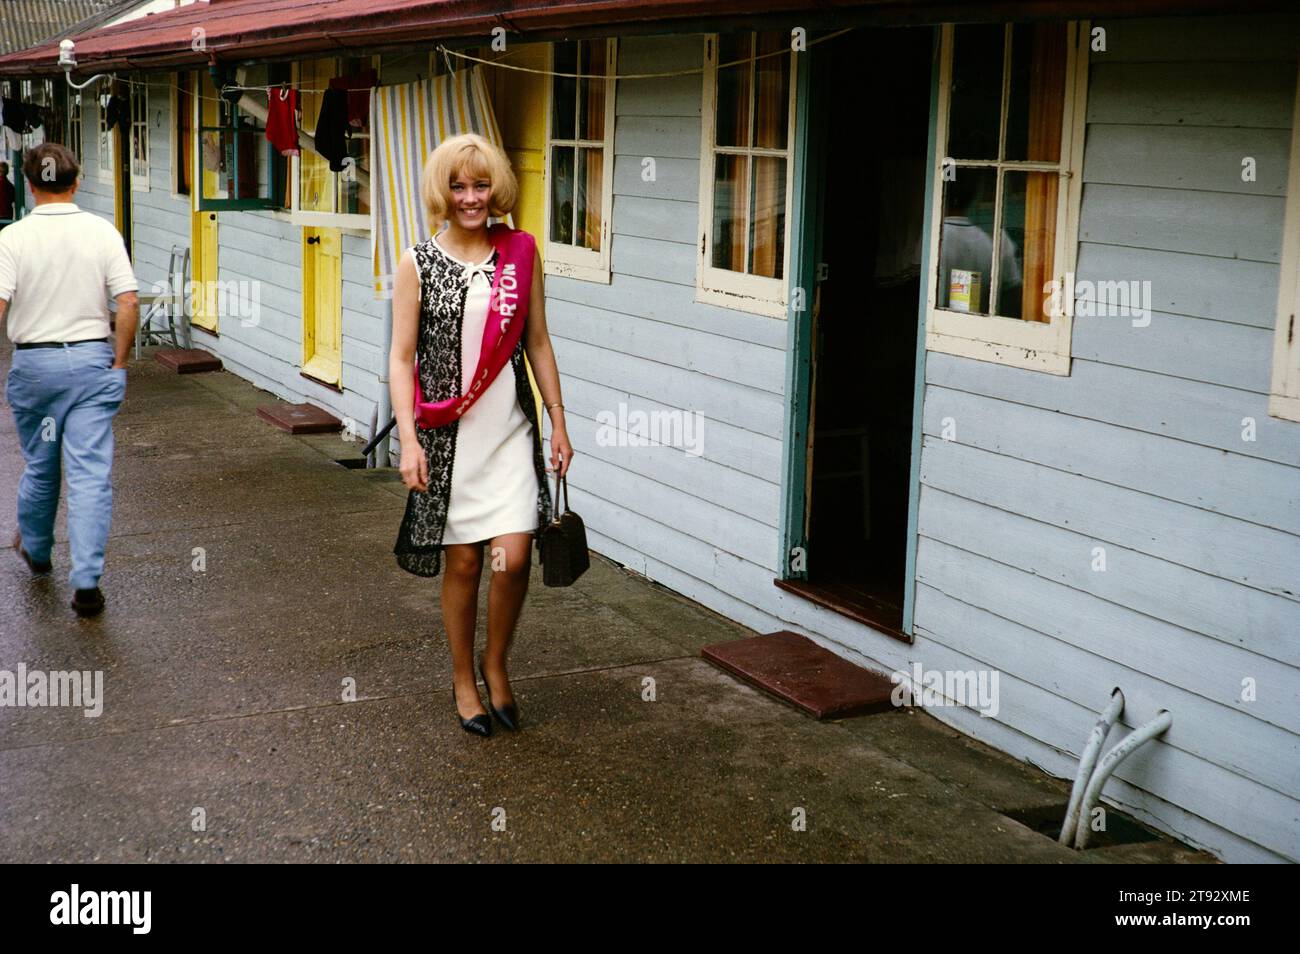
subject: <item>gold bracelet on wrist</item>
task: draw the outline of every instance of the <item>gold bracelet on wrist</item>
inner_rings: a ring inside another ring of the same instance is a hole
[[[559,407],[563,410],[563,404],[559,402],[555,402],[553,403],[544,405],[547,411],[554,407]]]

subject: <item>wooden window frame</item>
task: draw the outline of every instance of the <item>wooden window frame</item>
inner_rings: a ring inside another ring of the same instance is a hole
[[[100,94],[95,97],[97,112],[97,180],[101,183],[110,184],[114,182],[115,151],[115,137],[107,127],[107,108],[103,100],[103,96],[112,94]]]
[[[785,207],[785,232],[783,250],[782,279],[772,278],[718,268],[712,265],[713,235],[714,157],[718,149],[716,142],[717,73],[719,33],[705,35],[701,134],[699,206],[700,243],[697,252],[697,268],[695,301],[780,319],[787,317],[792,249],[791,235],[794,188],[794,154],[798,84],[798,51],[790,50],[790,63],[787,144],[785,150],[761,149],[764,155],[784,155],[786,162]],[[743,149],[745,154],[757,154],[759,147],[723,147]],[[751,83],[751,97],[758,94]]]
[[[954,311],[937,307],[940,238],[943,222],[943,174],[947,143],[955,26],[950,23],[942,25],[940,59],[939,96],[934,158],[930,173],[934,177],[931,213],[930,266],[926,281],[927,307],[926,344],[927,350],[1060,375],[1070,375],[1072,328],[1072,305],[1046,322]],[[1042,163],[1060,167],[1056,237],[1053,258],[1053,278],[1063,290],[1063,298],[1074,299],[1073,279],[1077,254],[1086,107],[1090,27],[1088,20],[1067,23],[1066,44],[1066,81],[1059,163]],[[996,163],[1032,170],[1033,162]],[[1008,92],[1004,82],[1002,112],[1006,113]]]
[[[604,135],[602,140],[553,139],[554,71],[555,43],[549,43],[547,50],[548,64],[547,68],[544,157],[543,250],[544,273],[606,284],[611,282],[612,212],[615,155],[614,148],[615,106],[618,45],[616,38],[607,38],[606,43],[606,65]],[[599,145],[603,152],[600,250],[594,250],[579,246],[557,242],[551,239],[552,181],[552,144],[590,147]]]
[[[1271,368],[1268,410],[1269,416],[1300,423],[1300,73],[1298,73],[1293,115],[1279,282],[1279,288]]]
[[[194,107],[193,136],[191,149],[195,172],[190,185],[196,211],[258,211],[269,212],[284,211],[278,196],[282,183],[277,180],[274,150],[261,128],[253,127],[246,128],[238,125],[240,111],[237,103],[221,100],[229,109],[228,125],[207,126],[203,122],[204,81],[202,72],[195,72],[192,96]],[[270,195],[264,198],[230,198],[223,184],[220,197],[209,197],[204,194],[203,137],[207,132],[229,132],[234,136],[232,154],[237,167],[239,162],[238,137],[252,135],[255,141],[254,148],[260,150],[263,161],[267,163]],[[217,115],[220,120],[222,106],[219,102]]]
[[[150,148],[148,118],[148,92],[147,79],[134,79],[129,86],[128,105],[130,135],[127,142],[130,162],[131,189],[135,192],[148,192],[150,188]],[[137,171],[136,152],[137,135],[142,146],[144,170],[142,174]],[[137,103],[139,103],[142,115],[137,116]]]
[[[339,228],[354,233],[371,234],[371,213],[359,214],[321,212],[300,209],[301,155],[290,158],[289,187],[291,202],[288,212],[290,222],[295,225],[316,227]],[[375,199],[373,193],[374,155],[373,128],[374,116],[370,117],[370,127],[365,134],[370,157],[372,184],[371,204],[372,210]],[[292,66],[294,88],[301,88],[301,62],[295,61]],[[381,69],[381,56],[371,55],[371,65],[378,73]],[[319,57],[311,59],[333,59],[335,74],[340,70],[340,57]],[[332,173],[336,178],[340,173]],[[337,196],[337,178],[335,192]]]
[[[84,168],[84,107],[81,91],[69,89],[67,104],[69,136],[69,145],[78,161]]]
[[[170,86],[169,154],[172,166],[170,187],[171,197],[182,200],[191,200],[194,193],[194,152],[199,143],[195,134],[197,127],[194,108],[197,97],[197,79],[193,71],[178,71],[172,75]],[[180,103],[179,87],[181,75],[189,76],[190,90],[189,146],[191,159],[189,173],[190,189],[188,193],[180,193],[180,169],[182,162],[179,125]],[[197,211],[197,205],[192,203],[194,210]]]

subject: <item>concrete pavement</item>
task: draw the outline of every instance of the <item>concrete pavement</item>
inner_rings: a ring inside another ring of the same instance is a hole
[[[440,582],[402,573],[390,554],[407,493],[392,471],[350,470],[334,462],[359,450],[336,436],[292,437],[257,419],[253,408],[274,398],[227,372],[177,376],[146,357],[130,367],[127,402],[116,421],[115,510],[103,586],[109,605],[102,617],[80,621],[69,608],[68,558],[62,510],[51,578],[33,578],[13,550],[0,551],[0,669],[103,671],[103,714],[87,719],[80,708],[0,708],[0,861],[708,861],[1005,862],[1206,861],[1210,858],[1165,839],[1075,854],[1003,814],[1066,801],[1068,786],[963,737],[916,709],[823,724],[742,684],[698,658],[703,645],[752,635],[748,630],[594,555],[591,571],[572,589],[546,589],[536,568],[510,660],[525,731],[479,739],[458,728],[450,697],[450,665],[438,607]],[[0,414],[0,542],[11,540],[20,457],[8,406]],[[656,701],[643,701],[644,678],[655,681]],[[486,578],[478,622],[481,646],[486,609]],[[10,346],[3,342],[0,372],[7,373]],[[802,808],[807,830],[791,827]]]

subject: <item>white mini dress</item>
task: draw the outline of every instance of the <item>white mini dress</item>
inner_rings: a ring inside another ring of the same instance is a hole
[[[448,509],[442,543],[478,543],[504,533],[534,532],[538,525],[538,482],[533,460],[533,429],[518,403],[515,378],[508,361],[484,392],[458,421]],[[462,326],[461,394],[469,390],[480,356],[494,270],[493,254],[478,264],[462,261],[446,251],[435,236],[433,243],[440,253],[463,270],[469,283]]]

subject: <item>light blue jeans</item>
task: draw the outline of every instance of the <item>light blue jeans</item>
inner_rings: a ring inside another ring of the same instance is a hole
[[[71,565],[68,582],[76,589],[94,589],[102,574],[112,506],[111,469],[114,446],[112,421],[125,395],[126,369],[112,369],[114,350],[108,342],[87,342],[55,348],[14,349],[5,395],[12,409],[26,465],[18,489],[18,523],[25,551],[36,562],[49,561],[60,493],[62,468],[66,467],[68,490],[68,531]]]

